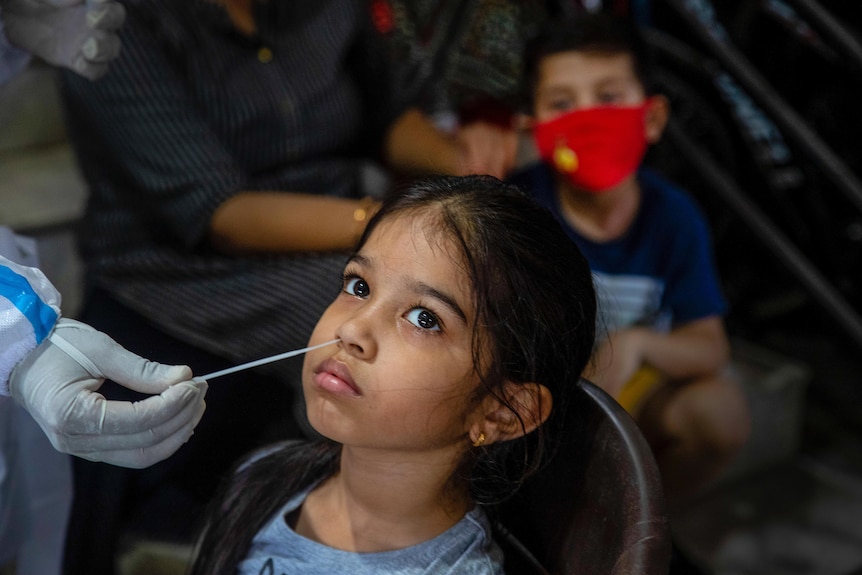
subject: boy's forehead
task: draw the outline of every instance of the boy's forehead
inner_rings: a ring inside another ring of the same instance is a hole
[[[545,84],[560,81],[576,81],[580,84],[604,81],[612,79],[636,79],[633,60],[630,54],[623,52],[578,51],[566,51],[547,55],[542,59],[539,69],[539,84]]]

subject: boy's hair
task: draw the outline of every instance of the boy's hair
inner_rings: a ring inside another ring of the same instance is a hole
[[[528,42],[525,57],[525,69],[527,76],[527,100],[528,110],[532,110],[533,96],[538,80],[538,70],[542,60],[548,56],[564,52],[588,52],[613,55],[628,54],[631,58],[635,75],[648,96],[654,94],[656,90],[654,74],[654,56],[649,44],[644,38],[635,22],[630,19],[607,12],[581,13],[575,16],[549,20],[536,36]]]
[[[473,363],[482,383],[478,395],[492,394],[517,415],[518,411],[508,403],[504,389],[505,383],[538,383],[548,388],[553,397],[552,413],[545,425],[519,439],[495,443],[483,449],[471,450],[469,459],[463,462],[459,477],[469,480],[475,502],[483,504],[497,503],[509,497],[526,478],[537,470],[552,453],[556,434],[569,405],[569,397],[591,355],[595,338],[596,300],[591,272],[586,260],[552,214],[519,189],[490,176],[440,177],[417,182],[390,197],[369,223],[356,249],[361,248],[380,222],[394,216],[415,214],[429,218],[426,228],[428,235],[453,241],[461,253],[472,286],[476,323],[473,335]]]

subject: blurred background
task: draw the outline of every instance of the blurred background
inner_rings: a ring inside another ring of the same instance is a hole
[[[695,195],[711,221],[720,272],[732,308],[727,323],[734,347],[734,367],[743,378],[755,418],[751,443],[722,481],[673,519],[677,554],[672,573],[803,575],[862,575],[862,182],[862,22],[857,2],[798,0],[629,0],[582,2],[559,0],[546,5],[548,11],[610,10],[631,15],[642,25],[659,58],[662,90],[671,97],[673,121],[666,136],[647,159]],[[82,268],[74,244],[87,193],[66,138],[55,82],[56,71],[35,61],[25,73],[0,89],[0,223],[36,240],[42,267],[64,295],[64,314],[74,317],[81,302]],[[156,573],[149,561],[182,557],[188,548],[166,536],[161,542],[143,526],[139,537],[131,533],[123,573]]]

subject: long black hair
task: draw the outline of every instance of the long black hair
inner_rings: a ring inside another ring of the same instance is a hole
[[[571,393],[591,355],[595,336],[596,300],[589,264],[552,215],[517,188],[490,176],[446,177],[440,176],[413,183],[389,196],[367,226],[355,249],[360,250],[380,223],[391,218],[416,215],[426,218],[426,234],[441,234],[459,248],[470,280],[477,325],[473,331],[473,362],[481,382],[476,397],[491,393],[518,416],[519,411],[508,403],[505,384],[538,383],[548,388],[553,398],[551,413],[546,423],[524,437],[467,450],[457,472],[459,480],[466,480],[476,504],[491,505],[504,501],[552,455],[556,437],[569,410]],[[232,573],[247,553],[254,535],[298,490],[336,471],[339,461],[340,446],[327,440],[308,444],[288,443],[241,467],[212,506],[209,519],[199,543],[198,555],[192,574]]]

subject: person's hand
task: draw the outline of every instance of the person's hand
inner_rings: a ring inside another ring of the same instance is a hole
[[[150,361],[128,351],[105,334],[77,321],[61,318],[51,335],[15,368],[9,382],[11,395],[38,423],[56,449],[88,460],[105,462],[124,467],[143,468],[167,458],[188,440],[205,410],[204,398],[207,388],[205,381],[191,381],[192,373],[187,366],[169,366]],[[109,401],[97,391],[106,378],[142,393],[158,394],[137,402]]]
[[[121,45],[117,32],[125,20],[125,8],[115,0],[29,0],[0,0],[4,31],[10,42],[54,65],[68,68],[91,80],[96,79],[107,73],[109,62],[119,56]]]
[[[455,135],[458,147],[460,175],[477,174],[489,174],[503,179],[515,165],[518,142],[516,131],[485,122],[477,121],[461,127]]]
[[[595,353],[583,376],[600,387],[615,399],[619,399],[621,391],[634,375],[643,363],[641,340],[644,330],[635,328],[618,331],[611,333],[607,340],[603,342]]]

